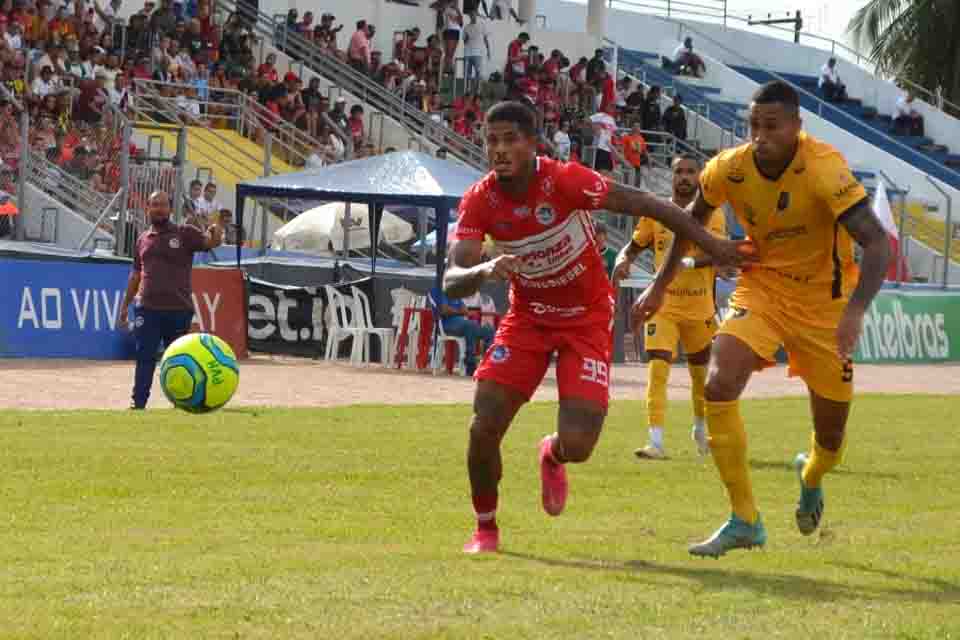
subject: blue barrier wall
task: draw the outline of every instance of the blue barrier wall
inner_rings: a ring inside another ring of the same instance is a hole
[[[116,328],[116,320],[126,287],[130,269],[129,264],[93,263],[46,260],[21,260],[0,258],[0,278],[3,294],[0,298],[0,357],[59,357],[101,359],[120,359],[132,357],[133,342],[129,332]]]

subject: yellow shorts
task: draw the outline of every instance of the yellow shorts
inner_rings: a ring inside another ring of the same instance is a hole
[[[764,305],[751,309],[731,307],[728,312],[719,330],[718,335],[731,335],[745,343],[761,358],[773,365],[777,351],[782,345],[788,354],[789,367],[788,375],[801,377],[812,391],[822,397],[839,402],[850,402],[853,394],[853,361],[842,359],[838,353],[835,328],[815,327],[798,320],[782,309]],[[830,322],[834,327],[838,324],[846,303],[842,299],[824,310],[824,317],[836,318],[836,322]]]
[[[717,330],[717,325],[714,317],[698,320],[682,320],[672,315],[655,315],[645,323],[644,349],[648,351],[662,351],[669,352],[672,359],[676,353],[678,341],[682,344],[683,350],[687,355],[698,353],[709,347]]]

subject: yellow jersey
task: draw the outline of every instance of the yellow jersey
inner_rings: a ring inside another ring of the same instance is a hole
[[[831,146],[801,131],[795,157],[780,177],[774,180],[764,176],[757,170],[750,143],[724,151],[709,161],[701,174],[701,193],[709,206],[718,207],[729,203],[748,236],[755,244],[759,261],[745,270],[731,299],[731,305],[747,308],[770,305],[785,309],[799,319],[825,326],[836,320],[821,313],[824,308],[847,298],[856,284],[859,272],[855,263],[852,238],[837,220],[842,214],[867,197],[865,189],[854,177],[843,156]]]
[[[715,313],[714,289],[715,285],[715,268],[711,266],[680,270],[668,288],[660,312],[684,320],[703,320],[713,317]],[[634,244],[642,248],[653,247],[655,265],[659,270],[674,239],[674,233],[659,222],[649,218],[641,218],[636,225],[632,238]],[[715,210],[706,224],[709,231],[719,237],[726,237],[726,226],[723,210]],[[692,247],[684,255],[700,259],[706,255],[697,247]]]

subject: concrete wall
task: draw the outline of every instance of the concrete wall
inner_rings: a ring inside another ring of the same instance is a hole
[[[27,237],[32,240],[54,243],[63,248],[76,249],[94,226],[86,218],[53,199],[35,185],[28,184],[27,188],[25,212],[28,212],[24,220]],[[93,250],[96,238],[113,244],[113,235],[98,229],[87,246],[87,250]]]
[[[943,255],[927,246],[911,238],[907,238],[905,245],[905,253],[907,257],[911,275],[915,277],[923,277],[928,278],[930,283],[943,284]],[[951,260],[947,284],[960,285],[960,264]]]

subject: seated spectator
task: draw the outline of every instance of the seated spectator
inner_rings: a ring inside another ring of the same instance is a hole
[[[603,49],[596,49],[593,57],[587,63],[585,73],[585,81],[591,85],[595,85],[602,72],[606,72],[607,68]]]
[[[662,114],[662,121],[663,129],[676,137],[677,139],[685,141],[687,138],[687,122],[685,112],[682,106],[682,97],[678,94],[673,97],[673,104]]]
[[[503,81],[503,76],[498,72],[493,72],[487,80],[481,83],[480,90],[480,97],[483,110],[506,99],[507,92],[507,88]]]
[[[544,126],[549,125],[555,126],[559,123],[560,117],[560,109],[561,101],[556,89],[555,80],[549,76],[546,72],[541,72],[540,88],[537,103],[538,107],[542,113],[543,122]]]
[[[433,306],[439,315],[444,332],[448,335],[461,337],[465,339],[465,352],[463,356],[466,376],[472,376],[476,368],[476,362],[477,340],[482,340],[485,347],[491,343],[494,335],[493,327],[482,325],[466,317],[468,310],[463,300],[447,298],[440,287],[434,287],[430,293],[430,299]]]
[[[837,58],[831,57],[825,65],[821,68],[818,83],[818,87],[827,101],[834,102],[844,102],[847,98],[846,89],[845,85],[840,78],[837,69]]]
[[[109,101],[111,105],[124,112],[132,106],[132,97],[127,87],[126,76],[120,74],[115,77],[113,84],[108,91]]]
[[[618,251],[612,247],[607,246],[608,234],[608,230],[605,224],[601,222],[594,222],[594,228],[596,243],[599,252],[604,262],[608,278],[612,278],[613,271],[616,261]]]
[[[652,85],[649,90],[644,104],[642,118],[642,129],[649,131],[657,131],[661,129],[661,108],[660,104],[661,92],[661,88],[656,85]]]
[[[219,221],[224,231],[223,244],[234,245],[242,244],[245,240],[245,236],[243,228],[236,224],[233,219],[233,213],[230,209],[224,208],[220,208],[218,215]]]
[[[329,112],[328,116],[334,124],[344,130],[348,129],[348,121],[349,117],[346,111],[346,98],[339,96],[334,102],[334,108]]]
[[[647,144],[639,124],[635,124],[629,134],[623,137],[621,140],[625,162],[633,169],[634,174],[633,185],[639,188],[643,187],[643,174],[644,170],[650,163]]]
[[[257,69],[257,75],[267,80],[272,83],[277,83],[279,80],[279,75],[275,66],[276,64],[276,54],[271,53],[266,56],[265,62],[260,65]]]
[[[916,109],[914,105],[914,97],[912,93],[908,92],[903,92],[897,100],[896,105],[896,114],[894,120],[894,132],[896,135],[917,136],[924,136],[924,122],[923,117]]]
[[[203,189],[203,195],[197,202],[197,210],[201,213],[211,216],[222,208],[220,204],[216,199],[217,191],[217,185],[212,182],[207,182]]]
[[[691,37],[686,37],[683,43],[674,50],[670,66],[674,69],[677,74],[702,78],[706,70],[705,64],[701,57],[694,53],[693,48],[693,42]]]
[[[33,96],[41,99],[49,95],[55,94],[61,89],[61,83],[59,78],[54,75],[52,66],[48,65],[42,67],[40,75],[33,82],[31,89]]]

